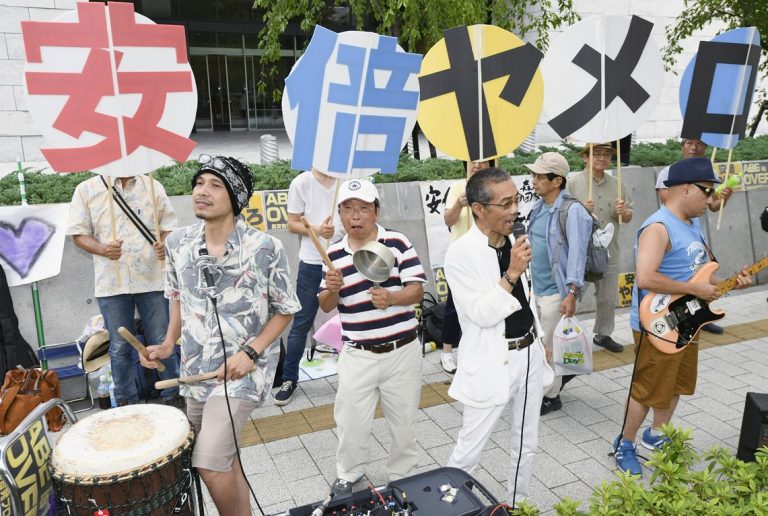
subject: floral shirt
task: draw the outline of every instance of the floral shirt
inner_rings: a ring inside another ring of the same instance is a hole
[[[121,258],[115,261],[93,254],[95,297],[104,297],[122,294],[134,294],[163,290],[163,266],[156,256],[153,248],[117,204],[113,202],[117,239],[123,241]],[[76,188],[70,206],[67,235],[89,235],[101,243],[113,242],[109,195],[100,175],[80,183]],[[120,180],[114,179],[115,189],[120,192],[126,202],[157,238],[149,176],[137,176],[129,179],[124,188]],[[162,185],[154,179],[155,194],[160,231],[169,232],[177,227],[177,217]]]
[[[258,336],[273,314],[292,314],[300,310],[300,306],[291,281],[287,257],[280,240],[247,225],[242,218],[238,216],[235,228],[227,241],[223,261],[218,261],[212,256],[201,256],[200,250],[204,247],[204,222],[175,230],[166,240],[165,297],[180,302],[182,329],[181,377],[215,371],[224,362],[224,354],[212,300],[208,296],[202,264],[208,263],[214,285],[211,290],[216,299],[227,356],[231,356]],[[263,403],[269,394],[279,357],[279,347],[276,340],[258,357],[256,370],[239,380],[226,382],[229,396]],[[214,380],[179,387],[181,394],[203,402],[211,395],[224,395],[224,384]]]

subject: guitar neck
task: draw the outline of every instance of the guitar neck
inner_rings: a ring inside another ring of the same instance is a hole
[[[718,290],[723,294],[727,293],[738,285],[737,279],[738,273],[717,284]],[[752,276],[756,274],[767,267],[768,267],[768,255],[746,269],[748,275]]]

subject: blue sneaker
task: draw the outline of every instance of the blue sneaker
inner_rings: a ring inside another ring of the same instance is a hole
[[[664,435],[654,436],[651,433],[651,428],[649,427],[644,431],[642,435],[641,444],[646,448],[650,450],[659,450],[665,445],[670,442],[670,439]]]
[[[627,439],[622,439],[620,434],[613,442],[614,456],[618,468],[624,472],[628,472],[632,475],[642,476],[642,469],[637,457],[635,444]]]

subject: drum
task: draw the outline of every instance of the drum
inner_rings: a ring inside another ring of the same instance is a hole
[[[193,514],[191,461],[194,433],[184,413],[173,407],[151,404],[123,406],[94,414],[76,423],[61,435],[51,454],[50,467],[57,498],[57,514],[92,514],[104,509],[111,516],[128,514],[143,515]],[[181,508],[180,512],[173,513],[176,506]]]

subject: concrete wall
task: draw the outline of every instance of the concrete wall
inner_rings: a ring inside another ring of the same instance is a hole
[[[61,275],[39,283],[41,303],[47,343],[57,343],[71,341],[79,336],[87,320],[99,311],[93,295],[93,271],[91,256],[77,248],[67,239],[65,246]],[[730,275],[744,265],[752,263],[768,253],[768,235],[760,230],[759,215],[768,203],[768,190],[757,190],[747,193],[737,191],[725,211],[720,231],[715,230],[716,214],[708,215],[709,241],[716,256],[720,261],[724,275]],[[387,227],[401,231],[411,239],[426,269],[430,269],[429,256],[419,187],[418,183],[378,184],[382,207],[380,222]],[[659,169],[628,167],[623,171],[623,181],[634,200],[635,216],[631,223],[622,225],[620,230],[621,272],[634,271],[634,240],[637,229],[646,217],[659,207],[654,190],[655,178]],[[15,310],[19,317],[22,334],[33,346],[37,342],[30,287],[26,285],[11,289]],[[298,259],[299,238],[283,230],[272,232],[285,246],[295,275]],[[190,209],[191,201],[189,195],[171,198],[183,226],[196,221]],[[594,298],[589,292],[580,306],[581,311],[594,311]],[[434,286],[428,283],[427,290],[433,291]]]

